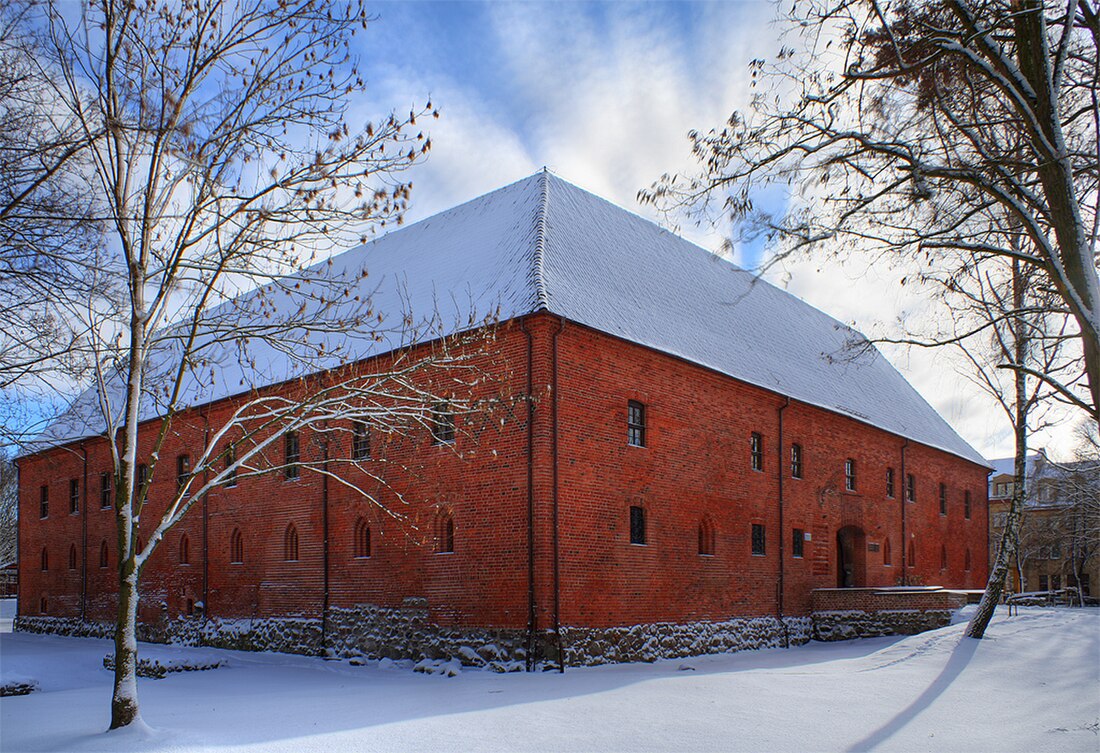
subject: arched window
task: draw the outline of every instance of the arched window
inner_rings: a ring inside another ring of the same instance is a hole
[[[284,537],[284,559],[288,561],[297,561],[299,558],[299,539],[297,530],[294,523],[290,523],[286,529]]]
[[[99,566],[101,568],[107,568],[109,560],[109,552],[106,540],[102,540],[100,549]]]
[[[41,551],[41,561],[40,563],[42,571],[48,571],[49,568],[48,563],[48,550],[44,547]]]
[[[357,521],[355,530],[354,549],[354,557],[359,558],[369,558],[371,555],[371,529],[365,520],[361,519]]]
[[[965,570],[970,571],[972,566],[971,555],[971,551],[968,547],[965,552]]]
[[[444,511],[440,513],[437,523],[437,537],[438,547],[437,551],[440,553],[453,553],[455,550],[455,527],[453,517],[450,511]]]
[[[947,557],[947,553],[946,546],[941,544],[941,551],[940,570],[946,570],[948,565]]]
[[[190,564],[189,549],[189,536],[185,533],[180,537],[179,550],[179,563],[185,565]]]
[[[70,570],[75,570],[77,565],[77,551],[75,545],[71,543],[69,551],[69,566],[68,564]]]
[[[241,532],[239,528],[234,528],[231,534],[230,545],[230,563],[243,563],[243,540]]]
[[[715,528],[713,523],[709,516],[704,516],[699,524],[698,535],[698,555],[713,556],[715,553]]]
[[[915,542],[911,539],[908,546],[908,567],[915,567],[916,563],[915,550]]]
[[[883,542],[882,548],[883,556],[883,564],[886,566],[892,566],[892,557],[890,539],[886,538]]]

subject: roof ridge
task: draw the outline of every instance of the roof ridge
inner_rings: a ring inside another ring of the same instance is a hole
[[[549,170],[544,166],[541,171],[540,180],[540,200],[535,219],[535,229],[534,270],[536,301],[535,310],[549,310],[549,303],[544,274],[544,267],[546,236],[546,228],[549,199]]]

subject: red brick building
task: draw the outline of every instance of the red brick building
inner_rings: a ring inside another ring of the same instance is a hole
[[[147,637],[226,645],[412,658],[457,655],[481,662],[563,654],[568,663],[671,656],[808,640],[813,588],[910,584],[981,588],[987,576],[987,466],[875,350],[850,347],[860,336],[828,316],[641,218],[543,172],[346,253],[344,260],[366,261],[378,308],[404,300],[448,300],[458,322],[477,310],[499,309],[501,322],[487,367],[497,371],[493,388],[536,398],[490,430],[458,433],[452,444],[435,438],[370,436],[370,452],[390,485],[372,491],[397,506],[392,490],[401,490],[403,522],[307,468],[295,480],[276,473],[216,489],[198,502],[155,552],[143,574],[140,616]],[[102,481],[110,467],[104,439],[69,431],[48,436],[52,448],[20,458],[20,629],[86,633],[105,632],[114,616],[115,522]],[[161,458],[185,457],[233,405],[233,394],[197,394]],[[303,437],[301,453],[352,453],[354,448]],[[150,505],[176,481],[167,472],[152,482]],[[351,484],[378,484],[353,472]]]

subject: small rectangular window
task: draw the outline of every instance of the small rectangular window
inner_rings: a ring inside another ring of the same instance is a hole
[[[751,466],[754,471],[762,471],[764,459],[763,450],[763,442],[761,433],[753,432],[750,436],[750,444]]]
[[[445,402],[435,403],[431,410],[430,423],[430,430],[433,444],[447,444],[455,441],[455,417],[449,405]]]
[[[635,401],[628,401],[628,445],[632,446],[641,447],[645,447],[645,435],[646,431],[645,418],[645,407],[642,403]]]
[[[942,483],[939,486],[939,514],[944,517],[947,513],[947,489],[946,484]]]
[[[850,458],[845,461],[844,471],[845,473],[845,489],[848,491],[856,491],[856,461]]]
[[[804,530],[799,528],[794,528],[792,532],[792,556],[796,558],[803,558],[804,554]]]
[[[106,509],[113,507],[112,474],[109,472],[102,472],[100,475],[100,486],[101,508]]]
[[[49,499],[49,489],[48,485],[42,485],[40,488],[40,518],[44,519],[48,517]]]
[[[363,421],[357,421],[353,423],[352,456],[353,460],[362,460],[369,459],[371,454],[370,436],[367,424]]]
[[[176,468],[177,474],[177,493],[182,493],[186,487],[190,477],[191,468],[189,455],[185,454],[177,456]]]
[[[69,508],[70,514],[78,514],[80,509],[80,487],[78,479],[71,479],[69,486]]]
[[[915,476],[912,474],[907,474],[906,481],[906,500],[912,503],[916,501],[916,487]]]
[[[971,494],[969,490],[964,491],[964,517],[967,519],[971,519]]]
[[[646,534],[646,525],[644,508],[640,506],[630,506],[630,543],[643,545],[647,543]]]
[[[295,430],[288,430],[284,436],[285,452],[284,466],[285,477],[288,479],[297,479],[300,475],[300,468],[298,464],[300,459],[300,446],[299,433]]]
[[[762,556],[766,554],[766,543],[765,526],[762,524],[752,524],[751,531],[751,550],[753,555]]]
[[[803,476],[803,468],[802,449],[800,444],[792,444],[791,449],[791,474],[792,478],[801,479]]]
[[[889,498],[895,498],[895,473],[893,467],[888,467],[886,470],[886,496]]]

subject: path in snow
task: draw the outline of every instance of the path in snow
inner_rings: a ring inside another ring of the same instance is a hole
[[[912,637],[873,639],[643,664],[609,666],[533,675],[465,671],[456,678],[415,674],[406,667],[374,664],[362,667],[308,657],[141,645],[145,656],[227,660],[227,668],[139,681],[144,720],[154,728],[106,734],[111,675],[100,667],[109,641],[14,634],[0,635],[0,674],[35,677],[42,692],[0,700],[0,751],[217,751],[226,753],[442,750],[515,751],[721,750],[742,751],[1099,751],[1100,746],[1100,610],[1024,608],[1018,616],[998,615],[983,642],[962,639],[963,623]]]

